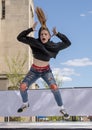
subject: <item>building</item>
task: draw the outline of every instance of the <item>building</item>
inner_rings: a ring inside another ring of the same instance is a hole
[[[20,59],[22,60],[26,52],[27,58],[28,56],[27,61],[24,67],[24,73],[26,73],[29,69],[29,68],[32,63],[32,56],[31,49],[27,45],[19,43],[16,38],[19,33],[23,30],[28,28],[33,24],[34,20],[34,7],[33,0],[0,0],[0,81],[1,79],[0,86],[0,90],[6,90],[7,85],[5,85],[5,83],[4,79],[7,79],[2,75],[7,73],[5,72],[9,71],[9,68],[7,66],[5,58],[7,57],[9,61],[10,60],[14,58],[19,54]]]
[[[34,20],[34,10],[33,1],[31,0],[0,0],[0,74],[2,74],[6,72],[7,70],[7,66],[5,62],[5,58],[6,56],[10,58],[15,57],[18,53],[19,51],[21,54],[21,58],[23,58],[24,52],[26,52],[28,56],[28,60],[26,65],[25,70],[27,69],[27,71],[29,67],[32,62],[32,58],[29,47],[23,44],[21,44],[17,41],[16,36],[17,38],[18,33],[24,29],[29,28],[32,24]]]
[[[16,38],[19,33],[23,30],[28,28],[33,24],[34,20],[34,7],[33,0],[0,0],[0,73],[1,77],[0,77],[1,79],[3,74],[6,74],[7,71],[9,71],[9,67],[8,69],[6,62],[6,57],[10,60],[17,57],[16,56],[22,60],[23,60],[25,53],[27,56],[27,61],[24,67],[24,72],[22,73],[26,73],[27,72],[29,68],[32,63],[32,57],[31,50],[28,45],[22,44],[16,39]],[[18,55],[19,53],[19,57]],[[12,73],[11,71],[10,73]]]

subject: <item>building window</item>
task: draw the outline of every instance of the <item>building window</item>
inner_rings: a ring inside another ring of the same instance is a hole
[[[1,2],[2,6],[2,15],[1,19],[5,19],[5,0],[2,0],[2,4]]]

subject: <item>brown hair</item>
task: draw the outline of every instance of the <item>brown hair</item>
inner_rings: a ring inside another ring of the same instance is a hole
[[[35,11],[37,15],[39,21],[41,25],[41,26],[38,33],[38,37],[40,38],[40,34],[42,30],[47,30],[50,35],[51,35],[49,30],[46,25],[46,21],[47,21],[44,11],[40,8],[38,7],[37,6]]]
[[[35,11],[37,15],[39,21],[41,25],[41,27],[46,28],[46,21],[47,21],[44,11],[40,8],[38,7],[37,6]]]

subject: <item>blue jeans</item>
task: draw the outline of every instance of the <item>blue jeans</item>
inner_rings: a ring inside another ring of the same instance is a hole
[[[28,95],[27,91],[30,85],[32,85],[32,83],[34,83],[37,79],[41,77],[48,85],[49,87],[53,84],[56,84],[56,82],[52,73],[52,69],[51,71],[50,66],[48,70],[41,71],[43,72],[38,71],[32,67],[31,68],[26,76],[22,82],[23,84],[24,82],[27,86],[27,89],[24,91],[23,92],[20,88],[20,93],[22,97],[23,102],[27,102],[28,100]],[[58,106],[62,106],[63,104],[60,92],[58,88],[55,90],[51,89],[51,90],[58,105]]]

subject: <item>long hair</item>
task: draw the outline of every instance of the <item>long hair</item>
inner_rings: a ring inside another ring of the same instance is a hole
[[[37,6],[35,11],[37,15],[39,21],[41,25],[41,27],[46,28],[47,28],[46,25],[46,21],[47,21],[44,11],[40,8],[38,7]]]
[[[38,37],[40,38],[40,34],[42,30],[47,30],[50,35],[50,32],[46,24],[47,20],[47,19],[44,12],[41,8],[38,7],[37,6],[35,11],[37,15],[37,17],[41,25],[41,26],[38,33]]]

